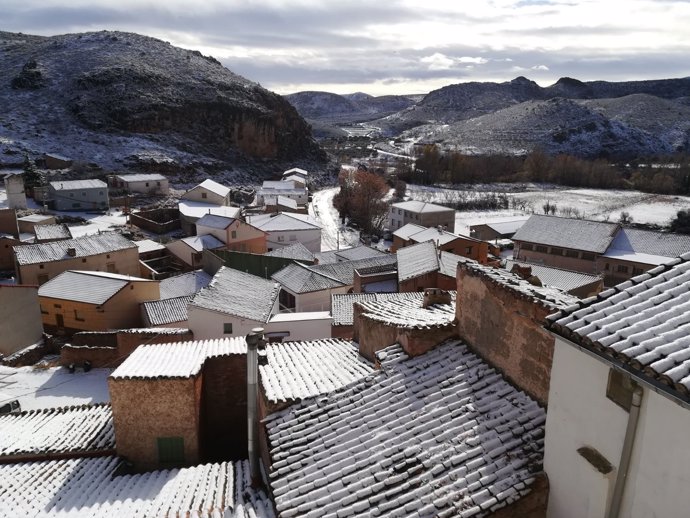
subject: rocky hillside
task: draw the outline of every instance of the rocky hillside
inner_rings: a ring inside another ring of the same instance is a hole
[[[229,168],[243,160],[253,163],[277,162],[296,163],[323,159],[323,154],[312,138],[310,127],[283,98],[228,70],[217,61],[198,52],[181,49],[159,40],[135,34],[103,31],[50,37],[40,37],[0,32],[0,162],[16,155],[52,152],[111,169],[120,169],[149,163],[187,166],[213,165],[216,169]]]

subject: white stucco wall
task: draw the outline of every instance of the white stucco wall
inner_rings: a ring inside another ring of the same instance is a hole
[[[189,329],[193,332],[195,340],[217,339],[232,336],[244,336],[250,332],[253,328],[260,327],[265,327],[265,323],[238,317],[219,312],[196,307],[190,305],[188,308],[188,323]],[[232,335],[223,333],[225,323],[232,323],[233,327]]]
[[[576,518],[603,517],[613,490],[629,413],[606,397],[609,367],[604,363],[557,338],[552,370],[547,417],[544,468],[549,478],[550,490],[547,517],[552,518]],[[689,515],[690,503],[690,448],[685,447],[690,426],[690,411],[644,387],[640,419],[620,517],[640,518],[659,517],[684,517]],[[608,475],[601,474],[576,452],[581,446],[590,446],[603,455],[615,469]]]
[[[272,231],[267,234],[267,249],[272,250],[295,244],[297,242],[302,243],[308,250],[314,253],[321,251],[321,228],[314,229],[282,231]]]
[[[265,328],[266,332],[290,332],[289,336],[283,338],[283,341],[292,341],[315,340],[330,337],[331,333],[331,325],[332,319],[328,311],[320,312],[290,313],[285,313],[276,315],[266,324]]]

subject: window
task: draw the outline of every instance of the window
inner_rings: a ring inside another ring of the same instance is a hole
[[[82,263],[86,263],[87,261],[87,259],[86,258],[82,258]]]
[[[237,237],[237,233],[234,229],[232,232],[231,230],[231,237],[232,239],[236,239]]]
[[[83,323],[84,319],[83,317],[76,308],[74,311],[74,317],[76,321],[82,321]]]
[[[294,310],[296,306],[296,301],[295,296],[285,290],[281,290],[279,294],[279,303],[281,310]]]
[[[44,309],[44,308],[41,304],[40,309],[41,314],[48,314],[48,311]]]
[[[85,191],[81,191],[83,192],[81,193],[83,197],[86,197],[87,193]]]
[[[39,267],[39,269],[44,269],[44,264],[40,264]]]
[[[617,264],[617,272],[620,273],[628,273],[628,266],[619,264],[618,266]]]
[[[525,251],[532,251],[533,249],[533,245],[529,243],[523,243],[520,248]]]
[[[149,182],[145,182],[145,187],[149,187]]]
[[[99,191],[99,196],[104,196],[104,191]]]
[[[636,384],[629,376],[619,371],[610,368],[606,392],[606,397],[629,412],[632,402],[632,397]]]
[[[563,254],[563,249],[554,247],[551,247],[550,252],[550,254],[555,255],[562,256]]]
[[[70,198],[71,197],[74,197],[74,193],[69,193]]]
[[[583,252],[582,255],[582,259],[585,260],[590,261],[594,261],[595,259],[595,255],[592,253],[587,252]]]
[[[289,238],[290,241],[296,241],[296,235],[290,235]]]
[[[54,307],[58,309],[61,309],[62,308],[61,304],[54,304]]]
[[[207,193],[203,192],[201,194],[201,198],[204,199],[208,198],[207,197]]]
[[[574,258],[578,258],[579,256],[579,252],[575,250],[566,250],[565,252],[565,256],[567,257]]]
[[[161,185],[160,181],[158,181],[156,182],[157,186],[160,186]]]
[[[49,280],[49,278],[48,274],[39,274],[37,277],[38,284],[41,285],[45,283]]]
[[[277,237],[277,241],[280,242],[284,242],[284,236],[280,235],[278,236]]]
[[[605,271],[607,271],[611,268],[610,267],[609,263],[605,263],[604,268]]]
[[[402,215],[402,210],[400,209],[398,209],[398,215]]]
[[[80,208],[80,203],[73,203],[72,206],[72,208]]]
[[[184,451],[184,439],[181,437],[157,437],[158,456],[160,464],[166,466],[174,466],[184,464],[185,460]]]
[[[468,254],[472,254],[472,251],[473,247],[471,246],[465,248],[465,253]]]
[[[223,333],[226,334],[232,334],[233,330],[233,324],[231,323],[224,323],[223,326]]]
[[[548,250],[546,246],[540,245],[538,245],[535,247],[537,252],[543,253],[547,253]]]

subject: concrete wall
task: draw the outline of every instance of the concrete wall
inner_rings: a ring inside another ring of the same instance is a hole
[[[582,257],[583,252],[577,250],[572,250],[578,254],[577,258],[559,254],[548,253],[553,247],[546,247],[547,252],[536,251],[536,244],[527,244],[532,246],[533,250],[525,250],[524,243],[516,240],[513,256],[516,261],[522,261],[535,263],[553,267],[572,270],[590,274],[597,273],[597,265],[596,260],[597,254],[594,254],[594,259],[590,260]],[[561,249],[565,255],[566,249]]]
[[[202,384],[201,375],[194,378],[172,379],[108,379],[114,423],[117,454],[125,457],[134,464],[134,468],[141,471],[159,469],[157,437],[181,437],[184,441],[185,460],[184,465],[193,465],[200,462],[200,415]]]
[[[282,231],[271,231],[267,236],[266,241],[267,251],[273,250],[294,244],[298,242],[302,243],[311,253],[321,252],[321,228],[314,229]]]
[[[481,274],[461,267],[458,271],[457,286],[456,314],[458,322],[458,334],[483,358],[502,371],[511,382],[527,392],[541,403],[546,404],[548,400],[550,375],[553,352],[553,339],[542,327],[546,316],[555,311],[540,304],[530,297],[523,297],[513,290],[494,282]]]
[[[279,332],[287,332],[290,334],[282,340],[285,341],[294,341],[315,340],[331,336],[331,324],[332,320],[329,316],[324,318],[320,313],[310,312],[304,313],[289,313],[289,319],[282,319],[287,314],[279,314],[274,316],[264,327],[266,333]]]
[[[54,209],[60,211],[100,210],[109,208],[108,189],[105,185],[103,187],[65,190],[56,190],[51,186],[48,187],[49,191],[49,198],[52,202]]]
[[[180,215],[178,209],[155,209],[148,211],[142,211],[131,213],[129,217],[131,223],[143,229],[159,234],[163,234],[180,228]]]
[[[6,285],[0,284],[0,326],[2,330],[0,334],[0,355],[8,355],[38,342],[42,337],[43,329],[38,298],[38,286]]]
[[[244,336],[250,332],[253,328],[265,326],[265,322],[261,322],[254,320],[246,319],[220,312],[188,305],[188,322],[189,328],[193,333],[196,340],[202,340],[222,338],[230,336]],[[232,323],[233,334],[224,334],[224,323]]]
[[[229,194],[225,197],[219,195],[213,192],[199,186],[197,186],[192,189],[181,196],[182,199],[224,206],[229,205]]]
[[[331,310],[331,298],[332,294],[343,294],[348,293],[350,286],[344,286],[342,287],[334,288],[313,292],[304,293],[295,295],[295,312],[329,311]]]
[[[169,192],[169,181],[166,179],[163,180],[133,181],[122,182],[125,184],[125,188],[130,192],[149,194],[167,195]]]
[[[601,361],[578,350],[559,338],[556,342],[546,427],[546,435],[544,467],[549,477],[551,488],[547,516],[554,518],[591,518],[603,516],[612,493],[629,413],[605,396],[610,367]],[[687,432],[690,427],[690,411],[645,387],[635,442],[620,516],[634,518],[687,516],[690,505],[690,493],[686,489],[690,483],[690,449],[686,448]],[[594,448],[614,467],[610,474],[604,476],[576,452],[582,445]]]
[[[10,271],[14,269],[14,254],[13,247],[24,244],[20,240],[9,237],[0,237],[0,270]]]
[[[123,275],[138,276],[140,271],[138,250],[135,245],[131,248],[85,257],[77,257],[55,261],[26,265],[17,265],[15,260],[15,267],[18,278],[22,284],[41,284],[38,277],[46,275],[44,282],[53,278],[65,271],[70,270],[109,271]],[[108,268],[111,263],[113,271]]]

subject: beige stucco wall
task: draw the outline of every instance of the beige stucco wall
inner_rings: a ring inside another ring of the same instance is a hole
[[[201,340],[222,338],[230,336],[244,336],[250,332],[253,328],[260,327],[265,327],[266,323],[254,320],[242,318],[217,311],[210,310],[191,305],[188,305],[188,324],[189,328],[193,333],[196,340]],[[224,334],[223,330],[225,323],[232,323],[233,330],[232,334]],[[277,302],[273,309],[273,313],[278,313]]]
[[[298,242],[302,243],[311,253],[321,252],[321,228],[314,229],[282,231],[272,231],[267,235],[266,244],[268,251],[273,250],[294,244]]]
[[[331,324],[332,320],[330,316],[325,317],[313,312],[297,313],[292,313],[288,315],[299,318],[299,320],[281,320],[280,314],[276,316],[264,326],[266,332],[290,332],[289,336],[283,338],[283,341],[293,341],[314,340],[331,337]]]
[[[195,259],[196,254],[200,254],[180,239],[177,241],[172,241],[165,244],[166,247],[172,255],[176,257],[191,267],[195,267],[199,265],[202,259]]]
[[[597,273],[597,262],[595,253],[595,260],[588,260],[582,259],[582,252],[578,251],[579,257],[577,258],[541,252],[534,250],[524,250],[520,242],[515,242],[514,259],[518,261],[530,262],[552,267],[572,270],[590,274]]]
[[[37,342],[42,338],[43,329],[39,304],[37,286],[4,285],[0,284],[0,325],[2,329],[0,333],[0,355],[8,355]]]
[[[200,375],[195,378],[142,380],[138,379],[108,379],[114,423],[117,453],[132,462],[137,470],[151,470],[159,467],[157,437],[180,437],[184,438],[185,464],[190,465],[198,463],[200,459],[199,428],[202,380]]]
[[[134,246],[130,248],[86,257],[78,257],[43,263],[20,266],[16,265],[18,276],[22,284],[39,284],[39,275],[48,275],[48,281],[65,271],[70,270],[108,271],[108,263],[114,263],[114,271],[110,272],[125,275],[138,276],[140,272],[138,248]]]
[[[226,247],[229,250],[240,251],[250,253],[263,254],[267,252],[267,244],[266,233],[239,220],[235,220],[227,229],[227,236],[225,237]],[[236,238],[231,237],[233,230],[236,234]]]
[[[344,286],[341,287],[318,291],[299,294],[295,295],[295,312],[326,311],[331,311],[331,296],[334,294],[346,294],[352,286]]]
[[[136,181],[130,181],[126,182],[126,187],[129,192],[148,193],[152,193],[166,195],[169,193],[169,182],[166,178],[162,180]]]
[[[227,197],[223,197],[202,187],[197,186],[180,197],[183,199],[194,201],[219,205],[229,205],[229,193]]]

